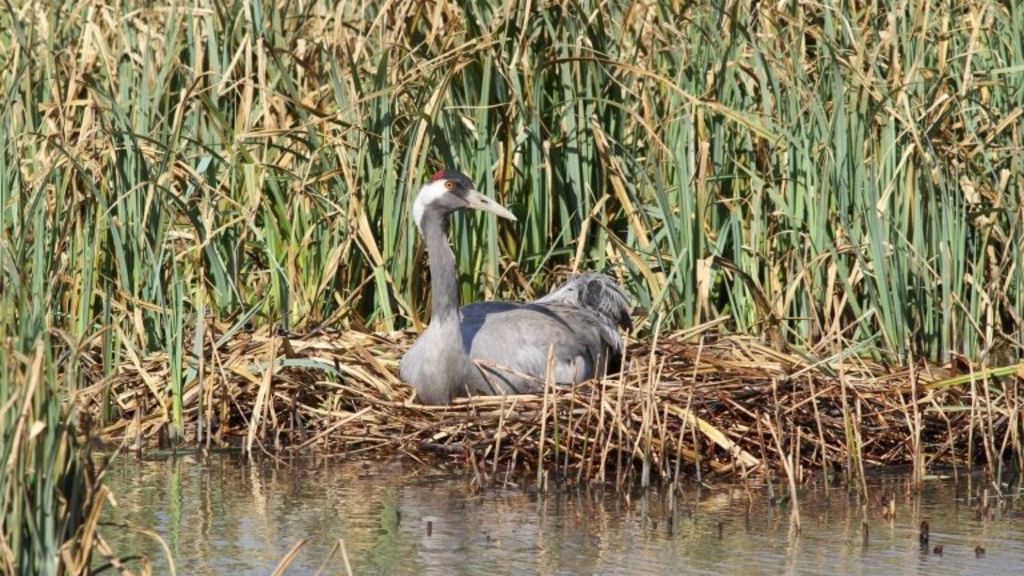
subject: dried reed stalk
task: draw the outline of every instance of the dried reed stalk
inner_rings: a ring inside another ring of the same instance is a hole
[[[546,394],[462,399],[442,408],[415,404],[411,390],[396,378],[398,361],[411,340],[409,334],[370,334],[354,332],[283,337],[261,331],[235,334],[215,347],[213,336],[203,353],[212,368],[184,383],[183,403],[186,443],[195,441],[201,412],[213,414],[205,441],[215,437],[223,446],[280,445],[280,450],[297,453],[312,451],[365,455],[402,452],[423,460],[463,462],[476,474],[495,479],[501,470],[532,473],[539,483],[553,471],[561,478],[583,482],[640,481],[647,461],[647,474],[671,481],[684,461],[714,472],[746,474],[766,468],[785,471],[784,450],[762,450],[758,417],[771,424],[774,445],[793,447],[793,469],[826,469],[829,463],[849,462],[859,476],[861,465],[909,464],[926,457],[928,463],[961,463],[971,439],[979,434],[1015,439],[1021,435],[1007,427],[1010,394],[970,395],[971,388],[948,369],[919,364],[913,370],[893,370],[859,359],[828,365],[798,355],[778,352],[749,337],[661,335],[656,343],[635,343],[624,373],[567,388],[549,387]],[[151,447],[171,423],[164,392],[152,384],[168,376],[168,357],[159,354],[143,359],[129,359],[108,383],[120,418],[100,432],[109,441],[132,441],[136,435]],[[78,397],[86,409],[99,410],[102,387],[88,386]],[[999,373],[1009,388],[1020,384],[1021,374],[1013,370]],[[979,409],[992,417],[977,418]],[[490,466],[476,466],[482,457]],[[973,452],[983,457],[992,449]]]

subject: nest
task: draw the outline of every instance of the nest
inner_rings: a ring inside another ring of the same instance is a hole
[[[859,358],[833,357],[822,361],[775,350],[750,337],[712,335],[706,328],[630,344],[621,374],[571,387],[549,386],[544,394],[461,399],[446,407],[417,405],[411,389],[396,378],[399,359],[412,340],[411,334],[323,333],[300,336],[271,334],[267,330],[223,336],[210,326],[203,355],[183,361],[179,409],[170,385],[172,370],[166,355],[129,359],[110,380],[98,378],[77,397],[86,414],[98,419],[104,394],[111,398],[113,419],[97,429],[100,437],[140,451],[169,444],[181,448],[239,447],[252,453],[320,453],[372,456],[401,453],[425,462],[456,462],[483,480],[518,482],[523,476],[574,482],[642,481],[677,478],[680,474],[739,473],[785,470],[801,477],[805,470],[860,470],[873,465],[912,464],[924,469],[934,464],[993,462],[1020,450],[1018,388],[1024,365],[959,375],[951,369],[920,364],[895,371]]]

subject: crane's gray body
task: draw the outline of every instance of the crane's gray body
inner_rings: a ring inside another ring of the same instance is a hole
[[[536,392],[543,389],[551,356],[550,376],[555,384],[570,384],[604,375],[608,366],[617,364],[622,352],[622,340],[618,328],[631,326],[628,301],[620,287],[605,275],[594,273],[577,274],[542,299],[526,303],[493,301],[477,303],[459,308],[454,258],[447,240],[446,227],[448,215],[459,207],[476,207],[513,219],[511,213],[485,198],[476,198],[472,189],[464,193],[449,186],[450,194],[434,185],[434,181],[446,183],[447,173],[439,173],[418,195],[413,212],[427,246],[431,276],[433,310],[430,325],[400,361],[400,377],[416,389],[418,398],[425,404],[444,404],[461,396],[514,394]],[[455,173],[454,179],[465,177]]]
[[[615,366],[622,352],[622,341],[617,325],[599,312],[572,303],[542,300],[530,303],[502,302],[482,302],[462,307],[458,326],[439,326],[432,323],[403,358],[400,372],[403,380],[413,384],[421,401],[428,404],[444,404],[459,396],[533,393],[543,390],[551,353],[551,380],[557,384],[571,384],[604,375],[609,364]]]

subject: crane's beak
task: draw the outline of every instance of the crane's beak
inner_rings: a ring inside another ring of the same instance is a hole
[[[481,193],[475,190],[470,190],[464,198],[466,200],[468,207],[488,212],[500,217],[508,219],[512,221],[517,221],[516,216],[503,206]]]

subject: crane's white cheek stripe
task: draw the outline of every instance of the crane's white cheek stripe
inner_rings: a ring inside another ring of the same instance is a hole
[[[412,211],[414,220],[418,226],[421,226],[424,213],[427,206],[437,201],[447,193],[445,186],[445,180],[439,180],[424,185],[420,190],[414,202]]]
[[[412,211],[413,216],[414,220],[418,227],[422,227],[422,218],[425,207],[421,202],[419,195],[414,203]]]

